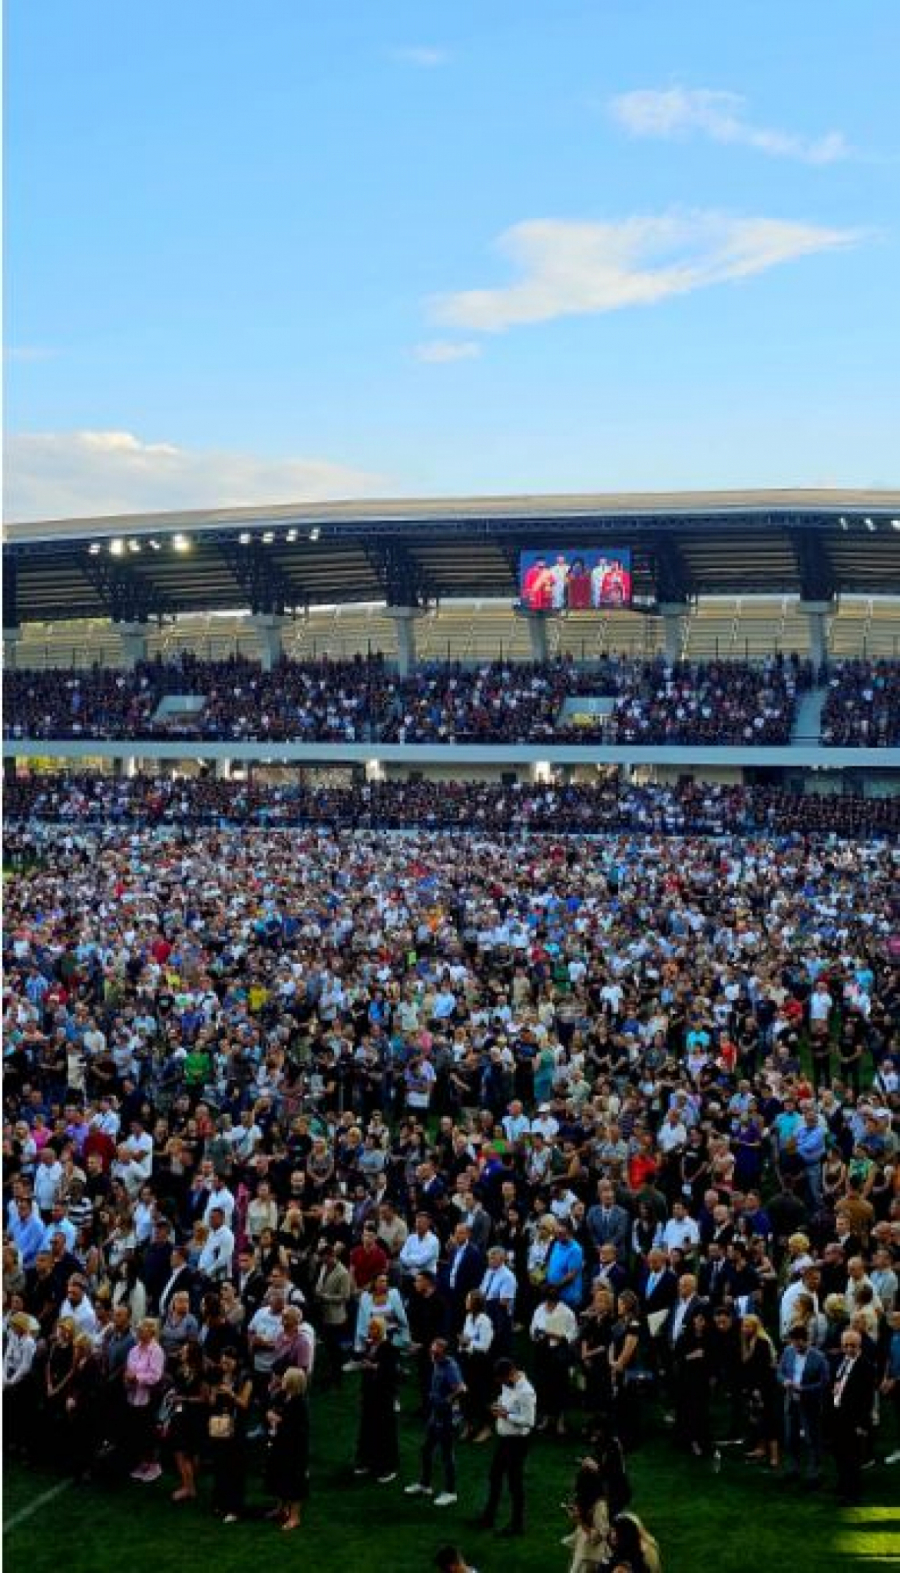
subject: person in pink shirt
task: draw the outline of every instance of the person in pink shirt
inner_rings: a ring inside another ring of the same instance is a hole
[[[137,1326],[137,1342],[128,1354],[124,1376],[134,1452],[139,1461],[132,1471],[132,1478],[147,1483],[159,1479],[162,1470],[155,1456],[154,1425],[157,1409],[157,1393],[165,1371],[165,1353],[158,1339],[158,1322],[151,1318],[143,1318]]]

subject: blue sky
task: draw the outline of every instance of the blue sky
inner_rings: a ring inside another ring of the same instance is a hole
[[[752,485],[885,485],[897,482],[898,192],[900,149],[894,106],[900,11],[894,0],[823,6],[807,0],[679,0],[417,0],[257,0],[141,0],[8,0],[6,24],[6,507],[11,518],[335,496]]]

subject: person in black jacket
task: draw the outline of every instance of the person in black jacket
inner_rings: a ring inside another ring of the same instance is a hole
[[[861,1471],[868,1447],[875,1391],[875,1367],[864,1357],[860,1332],[848,1327],[841,1338],[842,1360],[838,1367],[831,1393],[831,1436],[837,1471],[837,1491],[840,1502],[846,1506],[858,1502],[861,1494]]]

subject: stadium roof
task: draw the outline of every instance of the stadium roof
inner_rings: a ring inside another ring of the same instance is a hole
[[[257,612],[282,612],[321,603],[379,601],[402,607],[461,596],[516,598],[518,551],[594,544],[632,548],[636,603],[644,608],[705,594],[796,593],[809,600],[828,600],[841,593],[900,594],[900,491],[778,491],[655,493],[336,502],[9,524],[4,545],[4,625],[108,616],[123,621],[247,605]]]

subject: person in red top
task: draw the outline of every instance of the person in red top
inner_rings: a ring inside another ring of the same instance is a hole
[[[590,609],[591,599],[591,577],[582,558],[576,557],[572,563],[567,582],[567,603],[570,610],[585,610]]]
[[[368,1288],[375,1278],[388,1271],[389,1261],[387,1254],[379,1242],[377,1236],[377,1227],[373,1224],[366,1224],[363,1229],[362,1242],[350,1252],[349,1265],[355,1291],[361,1293]]]

